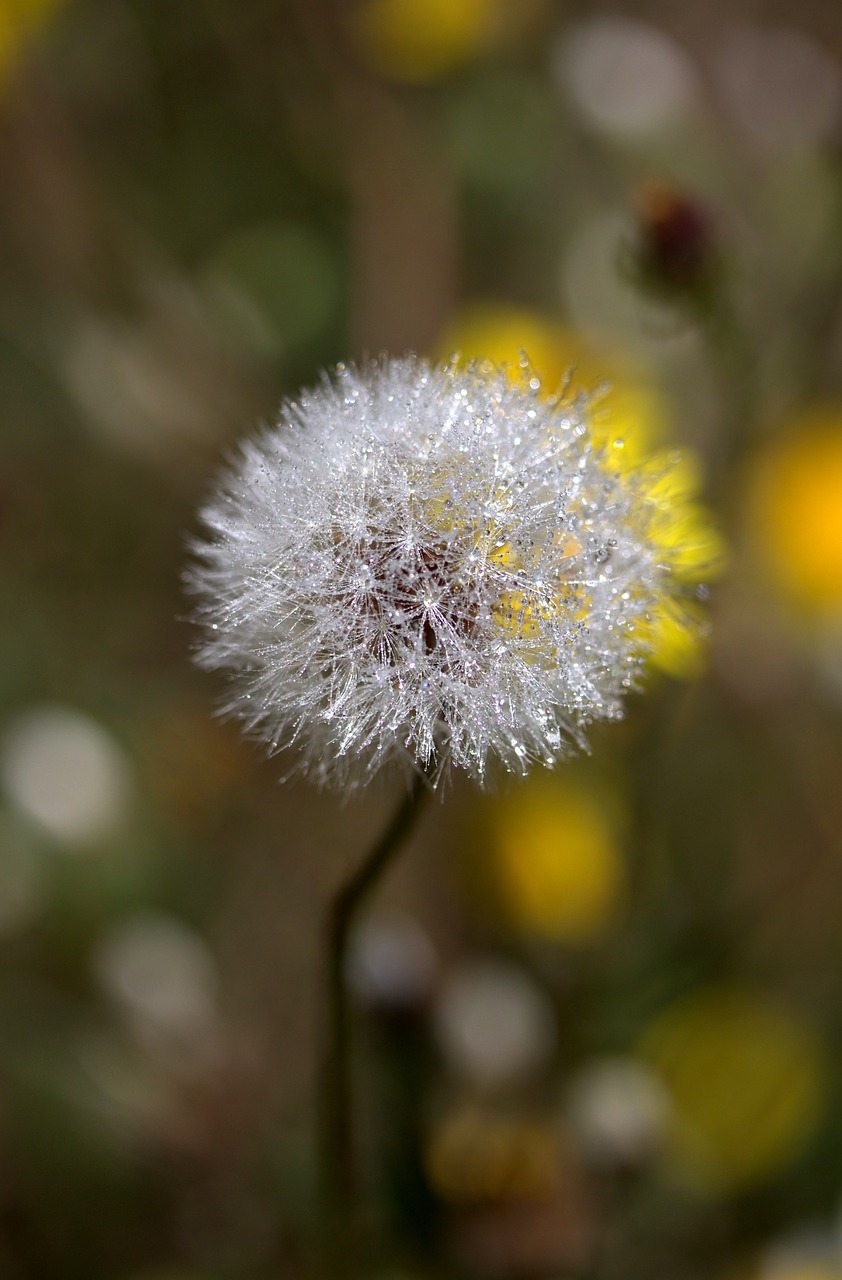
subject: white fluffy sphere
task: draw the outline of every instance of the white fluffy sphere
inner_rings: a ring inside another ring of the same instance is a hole
[[[275,750],[297,744],[301,768],[319,781],[347,787],[365,782],[386,763],[439,776],[452,765],[484,782],[493,763],[522,774],[535,762],[550,766],[583,741],[583,730],[592,720],[619,717],[623,694],[635,683],[645,656],[647,627],[669,593],[669,572],[657,534],[657,509],[643,476],[622,471],[589,437],[586,404],[545,398],[527,371],[440,365],[410,357],[374,362],[360,369],[341,366],[321,386],[283,407],[279,423],[245,445],[202,514],[210,535],[196,544],[198,560],[190,575],[205,636],[198,660],[208,668],[228,668],[235,677],[229,708]]]

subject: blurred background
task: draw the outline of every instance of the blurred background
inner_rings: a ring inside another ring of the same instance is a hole
[[[632,699],[625,723],[593,732],[593,756],[485,798],[456,778],[382,888],[356,939],[351,974],[358,1017],[358,1097],[379,1280],[841,1280],[842,1258],[842,15],[835,4],[588,3],[508,0],[1,0],[0,13],[0,1273],[4,1280],[302,1280],[315,1272],[313,1081],[324,904],[391,810],[389,789],[349,803],[316,795],[212,714],[221,686],[192,668],[181,573],[196,513],[230,444],[333,362],[383,350],[531,359],[550,392],[568,375],[596,395],[594,415],[634,455],[680,451],[688,547],[711,567],[698,625],[660,629],[646,694]]]

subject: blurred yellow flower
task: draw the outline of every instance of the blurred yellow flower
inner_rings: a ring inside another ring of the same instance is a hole
[[[473,1105],[466,1105],[448,1115],[434,1127],[426,1144],[425,1163],[430,1185],[446,1200],[465,1203],[522,1201],[547,1198],[558,1188],[560,1168],[559,1136],[552,1126],[536,1120],[507,1116]]]
[[[61,0],[3,0],[0,4],[0,83],[7,80],[14,71],[18,59],[28,39],[47,21],[59,4]]]
[[[726,557],[725,541],[713,526],[707,509],[694,498],[700,485],[698,465],[692,454],[682,450],[676,466],[676,453],[663,451],[652,456],[641,468],[650,495],[659,507],[656,537],[670,559],[675,577],[689,588],[720,573]],[[707,629],[702,610],[695,601],[685,601],[680,613],[662,614],[652,619],[649,632],[652,649],[650,664],[667,674],[680,679],[689,679],[702,675],[707,665]]]
[[[436,79],[453,71],[507,42],[522,29],[531,25],[545,7],[544,0],[360,0],[350,15],[351,36],[360,55],[369,67],[384,78],[404,84],[420,84]]]
[[[749,540],[757,562],[785,600],[802,614],[818,617],[837,614],[842,610],[842,405],[810,408],[794,420],[785,436],[773,442],[757,460],[750,483],[747,511]]]
[[[650,494],[662,511],[657,532],[679,579],[690,587],[719,573],[725,556],[724,542],[713,527],[707,509],[695,499],[702,484],[700,464],[691,450],[668,448],[671,409],[651,373],[625,352],[606,350],[583,335],[538,312],[504,303],[484,302],[469,305],[455,317],[438,344],[437,354],[445,358],[457,351],[463,360],[478,358],[509,365],[516,374],[524,352],[529,359],[529,374],[538,376],[550,395],[569,382],[573,390],[580,389],[590,398],[593,443],[608,450],[611,465],[624,472],[639,470]],[[707,661],[707,636],[699,608],[690,605],[684,612],[653,618],[646,635],[652,647],[650,666],[682,680],[702,675]]]
[[[496,0],[363,0],[352,14],[352,34],[358,48],[368,65],[386,78],[407,83],[421,83],[445,74],[484,51],[497,7]]]
[[[665,674],[680,680],[689,680],[701,677],[707,669],[707,646],[708,634],[704,619],[698,612],[688,610],[679,616],[662,616],[652,621],[649,632],[652,649],[650,664]]]
[[[579,770],[572,769],[563,777],[537,775],[493,803],[489,824],[490,862],[494,891],[511,923],[524,931],[573,944],[585,944],[603,935],[617,917],[625,891],[625,870],[618,837],[619,822],[613,798],[582,782]]]
[[[810,1026],[790,1012],[739,986],[712,987],[683,998],[659,1015],[641,1039],[640,1054],[665,1083],[673,1104],[671,1152],[684,1178],[710,1191],[725,1192],[750,1185],[778,1173],[797,1157],[821,1116],[825,1095],[826,1058]]]
[[[437,354],[443,359],[458,351],[463,360],[480,357],[498,365],[507,364],[516,370],[524,353],[529,357],[530,371],[539,377],[549,395],[558,392],[567,381],[592,397],[592,426],[595,442],[601,444],[623,441],[617,455],[626,470],[639,464],[667,434],[669,415],[668,404],[650,375],[625,353],[614,350],[606,351],[577,332],[542,313],[504,303],[482,302],[468,305],[454,318],[439,340]]]

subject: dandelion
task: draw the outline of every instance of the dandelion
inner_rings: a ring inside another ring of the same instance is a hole
[[[198,562],[190,576],[205,637],[197,658],[205,667],[230,669],[236,679],[226,707],[275,750],[297,744],[300,770],[319,782],[349,789],[367,782],[386,765],[439,780],[451,767],[464,770],[482,785],[496,766],[523,775],[535,764],[550,766],[583,745],[591,722],[620,718],[626,693],[638,685],[656,621],[678,610],[685,577],[674,532],[664,464],[630,469],[622,461],[622,442],[594,439],[585,398],[545,397],[536,377],[476,362],[464,367],[409,357],[338,369],[317,388],[285,406],[279,423],[245,445],[202,517],[211,535],[197,543]]]
[[[452,768],[461,768],[482,785],[496,767],[523,775],[535,764],[551,766],[584,743],[589,723],[621,716],[624,696],[639,680],[658,620],[680,607],[681,591],[694,577],[673,509],[672,461],[636,467],[622,461],[622,439],[603,440],[591,430],[587,397],[546,396],[526,359],[519,368],[453,361],[435,365],[413,356],[336,369],[318,388],[285,405],[278,423],[244,445],[202,515],[209,534],[195,543],[196,561],[189,575],[205,637],[197,656],[206,668],[230,670],[235,680],[226,708],[274,750],[296,744],[302,773],[349,791],[391,765],[411,781],[388,827],[332,900],[327,928],[327,1018],[320,1095],[324,1190],[336,1266],[350,1250],[357,1215],[350,1062],[350,1020],[346,983],[351,932],[364,900],[416,821],[423,798]]]

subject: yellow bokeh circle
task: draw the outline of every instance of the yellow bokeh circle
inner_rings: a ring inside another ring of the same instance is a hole
[[[28,42],[49,19],[60,4],[60,0],[3,0],[0,4],[0,82],[7,80],[13,74],[18,61]]]
[[[452,73],[498,49],[506,49],[524,33],[534,27],[548,8],[547,0],[357,0],[349,17],[351,40],[361,60],[380,77],[399,84],[422,85]]]
[[[412,84],[433,80],[463,64],[484,51],[488,44],[498,5],[497,0],[363,0],[351,14],[351,34],[361,55],[371,68],[387,79]]]
[[[749,484],[747,511],[750,548],[764,575],[774,584],[784,599],[798,611],[812,616],[842,612],[842,405],[812,408],[793,421],[785,436],[775,441],[756,460]]]
[[[551,1125],[538,1120],[497,1114],[477,1105],[467,1104],[445,1116],[432,1130],[425,1146],[424,1161],[429,1183],[442,1198],[455,1203],[512,1202],[541,1200],[551,1197],[558,1187],[560,1171],[559,1137]]]
[[[508,921],[522,931],[572,944],[585,944],[602,936],[616,919],[624,899],[626,883],[625,868],[619,841],[616,806],[609,796],[570,777],[538,775],[519,785],[493,804],[489,829],[495,894]]]
[[[793,1012],[744,988],[723,985],[705,989],[678,1001],[657,1017],[642,1037],[640,1055],[665,1083],[673,1103],[672,1156],[684,1178],[711,1191],[728,1191],[757,1183],[783,1170],[800,1154],[821,1116],[825,1094],[826,1059],[812,1027]]]

